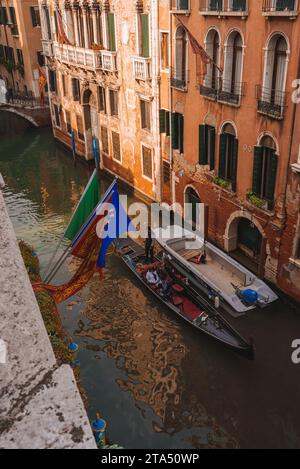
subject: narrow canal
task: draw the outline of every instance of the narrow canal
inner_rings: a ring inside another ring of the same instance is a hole
[[[97,410],[107,420],[110,440],[128,448],[171,448],[300,447],[300,366],[293,365],[291,359],[291,342],[300,336],[300,311],[283,298],[267,310],[259,311],[235,322],[235,326],[247,336],[253,336],[256,346],[256,361],[250,362],[207,339],[176,318],[154,301],[148,293],[142,290],[117,257],[111,256],[108,261],[105,279],[101,282],[96,276],[87,288],[70,301],[61,305],[60,311],[67,332],[78,343],[82,382],[88,396],[88,413],[92,418]],[[50,131],[34,131],[15,138],[0,138],[0,170],[6,182],[4,195],[17,236],[35,246],[44,270],[54,248],[64,229],[89,177],[89,169],[79,163],[75,169],[71,159],[55,144]],[[62,281],[67,274],[66,269],[59,274]],[[109,183],[103,178],[102,192]]]

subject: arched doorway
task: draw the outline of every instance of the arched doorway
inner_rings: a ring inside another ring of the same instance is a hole
[[[187,187],[186,191],[185,192],[185,204],[189,204],[185,206],[185,217],[186,221],[190,224],[191,223],[193,228],[197,228],[197,223],[199,223],[200,222],[199,217],[199,204],[201,204],[201,200],[197,192],[191,187]]]
[[[233,258],[250,270],[261,277],[264,277],[264,271],[266,256],[266,240],[259,228],[251,219],[244,216],[237,216],[228,224],[227,235],[227,249]]]

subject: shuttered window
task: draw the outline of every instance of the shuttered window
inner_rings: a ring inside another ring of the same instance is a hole
[[[68,85],[67,87],[68,82],[68,78],[65,74],[61,74],[61,78],[62,84],[63,95],[66,96],[68,95]]]
[[[152,157],[152,151],[150,148],[143,146],[142,147],[142,167],[143,175],[148,178],[152,180],[153,176]]]
[[[109,13],[107,14],[108,32],[108,46],[110,51],[116,51],[116,44],[115,25],[115,17],[114,13]]]
[[[104,87],[100,86],[98,88],[98,111],[107,114],[106,101],[106,91]]]
[[[118,117],[118,112],[119,114],[118,107],[118,91],[113,90],[109,90],[110,104],[110,112],[111,116],[113,116]]]
[[[235,191],[236,189],[237,169],[238,165],[238,141],[233,134],[226,133],[222,133],[220,137],[219,160],[219,177],[220,177],[232,183],[232,190]]]
[[[261,146],[256,146],[254,153],[253,176],[253,181],[252,188],[253,192],[260,197],[270,202],[274,202],[274,197],[277,177],[277,173],[278,159],[275,149]]]
[[[214,127],[207,125],[199,125],[199,165],[209,165],[212,171],[215,167],[215,142],[216,132]]]
[[[147,14],[140,14],[140,52],[141,56],[147,58],[150,56],[149,37],[149,15]]]
[[[151,129],[151,106],[150,102],[144,100],[140,100],[141,118],[141,128],[150,131]]]
[[[72,88],[73,100],[76,101],[80,101],[80,83],[78,79],[74,78],[72,78]]]
[[[163,180],[165,184],[168,184],[170,182],[171,174],[170,163],[166,161],[163,161]]]
[[[181,154],[182,153],[184,152],[184,117],[182,114],[178,113],[173,113],[172,118],[172,145],[173,149],[179,150]]]
[[[164,109],[161,109],[159,112],[159,117],[160,133],[166,133],[167,136],[171,135],[170,134],[170,112]]]
[[[169,43],[168,45],[169,39],[169,34],[165,32],[162,32],[161,35],[161,68],[164,69],[168,69],[169,67]]]
[[[101,140],[102,150],[104,154],[109,155],[109,148],[108,135],[108,131],[107,127],[101,126]]]
[[[85,140],[84,132],[83,121],[82,117],[79,115],[76,116],[77,126],[77,130],[78,138],[83,141]]]
[[[120,134],[116,132],[112,131],[112,144],[113,154],[113,158],[120,162],[121,162],[121,158],[120,143]]]

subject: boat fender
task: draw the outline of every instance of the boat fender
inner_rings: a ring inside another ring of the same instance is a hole
[[[258,299],[258,294],[255,290],[249,289],[242,291],[242,298],[247,304],[254,305],[257,303]]]

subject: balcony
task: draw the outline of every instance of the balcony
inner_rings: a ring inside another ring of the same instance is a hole
[[[284,113],[286,105],[287,99],[287,93],[281,91],[268,89],[261,86],[262,85],[256,85],[256,96],[258,105],[257,109],[259,113],[270,117],[276,119],[280,120],[284,118]]]
[[[174,69],[172,69],[171,82],[171,86],[182,91],[187,91],[188,85],[188,75],[189,75],[188,71],[184,72],[186,73],[178,72]]]
[[[220,18],[232,17],[239,17],[245,19],[248,15],[248,0],[200,0],[199,6],[199,10],[202,15],[207,16],[216,16]]]
[[[105,71],[111,72],[115,72],[117,71],[116,56],[116,52],[103,50],[101,51],[102,65],[102,70]]]
[[[133,70],[134,78],[137,80],[146,81],[150,79],[151,79],[151,60],[148,58],[138,57],[134,57],[133,60]]]
[[[95,51],[91,49],[86,49],[74,46],[63,44],[53,43],[55,58],[67,64],[74,65],[88,69],[95,70],[101,70],[101,51]]]
[[[262,12],[266,19],[274,17],[283,17],[288,18],[292,20],[297,18],[298,14],[298,0],[263,0],[263,8]]]
[[[172,12],[178,15],[182,14],[187,16],[191,14],[191,0],[172,0]]]
[[[42,40],[42,44],[43,52],[44,56],[49,57],[53,57],[54,53],[53,52],[53,45],[52,40]]]
[[[246,85],[244,82],[231,82],[224,80],[220,80],[220,82],[213,83],[205,82],[200,87],[200,94],[205,97],[209,99],[234,106],[240,106],[241,97],[245,95],[245,91]]]

